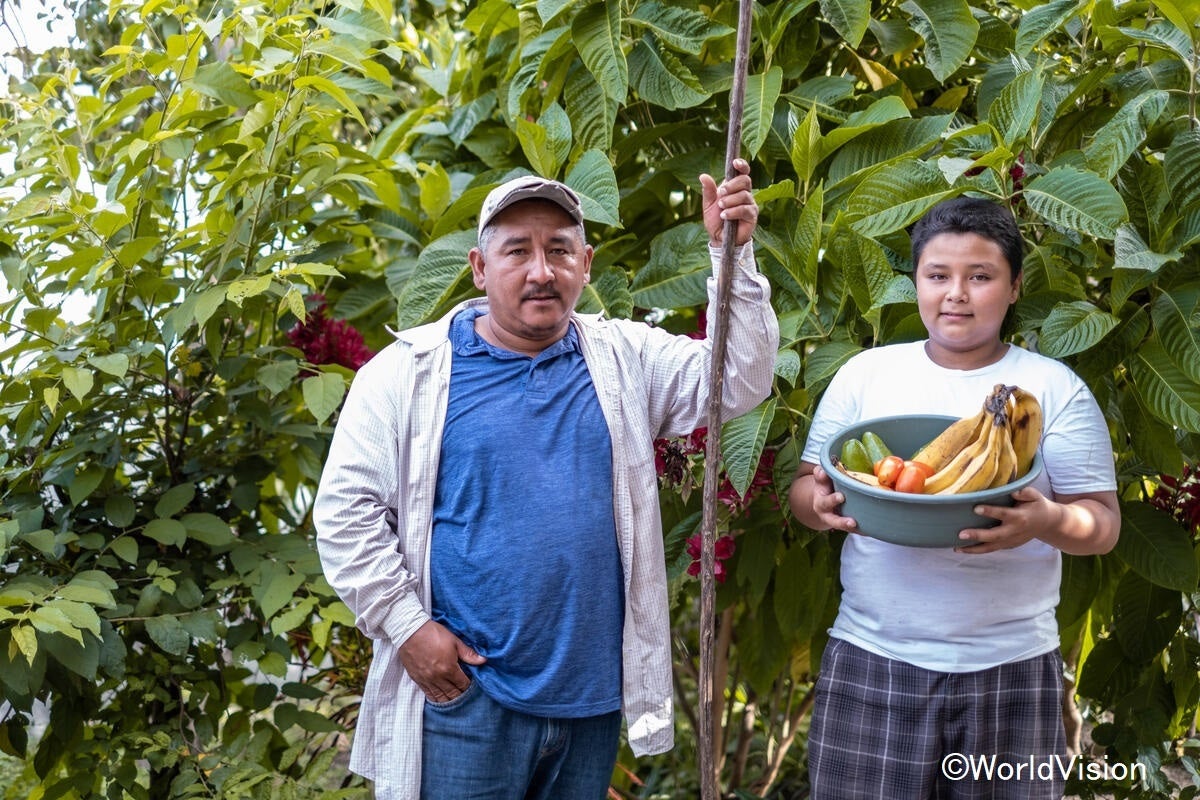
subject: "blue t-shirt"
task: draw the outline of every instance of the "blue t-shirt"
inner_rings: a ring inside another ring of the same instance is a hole
[[[454,318],[450,331],[453,356],[448,403],[436,489],[431,550],[432,616],[489,660],[481,667],[464,666],[487,694],[503,706],[539,716],[583,718],[618,710],[621,704],[621,649],[624,606],[623,579],[614,520],[611,439],[574,328],[533,359],[486,343],[473,329],[479,309],[468,309]]]

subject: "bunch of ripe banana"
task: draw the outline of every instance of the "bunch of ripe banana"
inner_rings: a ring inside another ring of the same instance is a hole
[[[1033,462],[1041,437],[1043,421],[1041,407],[1035,396],[1019,387],[996,384],[978,413],[958,420],[910,458],[927,473],[919,492],[927,494],[959,494],[1003,486],[1025,475]],[[839,469],[851,476],[875,485],[882,484],[873,476],[861,476],[839,465]]]
[[[925,482],[925,492],[931,494],[964,493],[1002,486],[1025,475],[1033,462],[1042,434],[1042,410],[1035,396],[1017,387],[997,384],[977,414],[957,421],[914,456],[935,471]]]

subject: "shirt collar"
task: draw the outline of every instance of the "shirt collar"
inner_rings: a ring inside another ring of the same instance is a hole
[[[475,320],[486,313],[486,308],[470,307],[463,310],[454,317],[450,326],[449,337],[454,353],[458,355],[469,356],[486,353],[500,359],[529,358],[527,356],[494,346],[482,338],[475,330]],[[543,361],[563,354],[582,351],[574,323],[570,324],[565,335],[547,347],[533,361]]]

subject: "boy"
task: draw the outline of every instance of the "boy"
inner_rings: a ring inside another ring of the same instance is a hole
[[[1064,784],[1058,770],[1040,770],[1046,780],[1025,767],[1019,780],[988,782],[963,775],[957,756],[988,758],[1015,766],[1066,754],[1061,713],[1062,671],[1055,611],[1059,596],[1061,554],[1101,554],[1114,547],[1120,527],[1112,449],[1105,420],[1086,384],[1063,364],[1005,343],[1000,337],[1005,316],[1019,295],[1024,245],[1011,213],[991,201],[962,197],[936,205],[912,230],[912,252],[919,313],[929,335],[926,340],[871,349],[856,356],[840,369],[821,399],[788,500],[795,517],[810,529],[856,531],[856,521],[839,513],[844,498],[816,462],[824,441],[855,421],[894,414],[932,413],[962,416],[975,412],[996,383],[1015,384],[1035,395],[1043,407],[1043,472],[1033,484],[1013,494],[1015,507],[979,506],[977,512],[1000,521],[998,526],[959,534],[979,543],[951,550],[902,547],[859,535],[847,537],[841,554],[842,599],[822,661],[809,739],[809,760],[813,799],[870,797],[1061,798]]]

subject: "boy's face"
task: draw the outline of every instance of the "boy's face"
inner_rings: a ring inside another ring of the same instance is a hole
[[[1001,357],[1005,349],[1000,339],[1000,332],[1007,310],[1018,298],[1021,278],[1012,276],[1012,270],[999,245],[992,240],[973,233],[944,233],[934,237],[927,242],[915,271],[915,282],[920,316],[929,334],[931,356],[936,363],[959,369],[971,369],[993,363]]]

